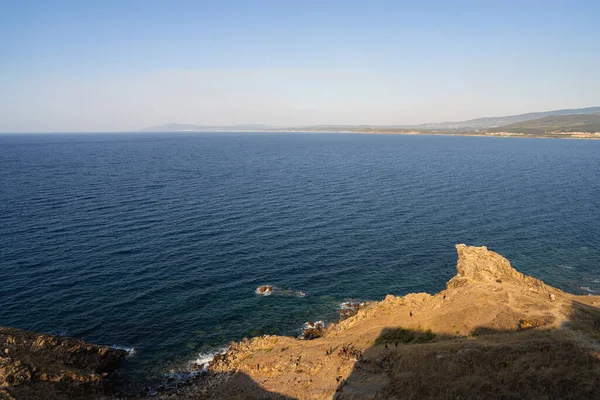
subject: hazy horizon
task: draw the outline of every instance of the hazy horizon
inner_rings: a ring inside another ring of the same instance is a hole
[[[592,44],[600,42],[600,5],[592,1],[508,1],[500,3],[465,1],[394,2],[324,1],[316,5],[297,2],[265,1],[170,1],[122,2],[110,0],[95,4],[64,0],[46,3],[27,1],[5,5],[0,20],[0,50],[4,60],[0,66],[0,133],[40,132],[131,131],[170,123],[214,125],[266,124],[276,126],[329,125],[403,125],[464,120],[570,108],[600,106],[600,82],[596,70],[600,57]]]

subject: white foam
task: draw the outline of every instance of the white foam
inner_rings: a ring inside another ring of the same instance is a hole
[[[136,353],[136,352],[135,348],[131,347],[127,347],[118,345],[112,345],[111,347],[115,349],[127,351],[127,357],[133,357]]]
[[[558,267],[568,269],[574,269],[572,268],[574,267],[570,266],[563,264],[558,264]]]
[[[303,325],[303,329],[318,328],[325,328],[326,325],[324,321],[319,320],[317,321],[312,322],[312,324],[311,326],[311,322],[307,322]]]
[[[339,309],[353,309],[355,305],[359,305],[357,306],[362,307],[365,305],[365,302],[347,301],[349,302],[345,302],[341,303],[340,302]]]
[[[276,288],[270,285],[260,285],[255,291],[255,293],[261,296],[270,296],[273,292],[275,289]],[[260,289],[262,288],[266,288],[267,289],[261,292]]]
[[[192,365],[197,366],[199,371],[203,372],[208,370],[208,367],[211,361],[218,355],[225,354],[228,350],[230,346],[225,347],[209,352],[203,353],[199,353],[197,358],[189,363]]]
[[[591,287],[583,286],[579,286],[580,289],[585,291],[589,293],[597,293],[597,291],[590,288]]]

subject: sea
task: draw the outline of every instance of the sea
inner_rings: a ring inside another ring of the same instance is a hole
[[[381,300],[388,294],[441,291],[456,271],[455,244],[484,245],[508,258],[517,269],[573,294],[600,294],[600,141],[423,135],[371,135],[340,133],[278,133],[266,132],[206,133],[0,134],[0,325],[72,337],[131,350],[121,373],[132,382],[158,383],[166,377],[185,376],[193,360],[205,360],[235,340],[265,334],[297,336],[306,321],[335,321],[341,302]],[[270,297],[255,293],[260,284],[274,287]]]

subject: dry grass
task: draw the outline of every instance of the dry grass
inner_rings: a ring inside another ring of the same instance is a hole
[[[421,399],[426,398],[448,399],[469,398],[492,398],[515,399],[530,398],[565,399],[600,398],[600,362],[598,355],[581,347],[561,331],[533,331],[529,332],[487,335],[474,339],[451,340],[419,346],[403,347],[387,356],[389,383],[380,394],[382,398]]]

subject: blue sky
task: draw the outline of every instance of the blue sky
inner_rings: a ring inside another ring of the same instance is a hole
[[[266,1],[251,0],[225,1],[120,1],[0,0],[0,132],[135,130],[147,126],[173,122],[218,125],[261,123],[277,125],[324,124],[406,124],[442,121],[555,109],[600,105],[600,1],[349,1]]]

